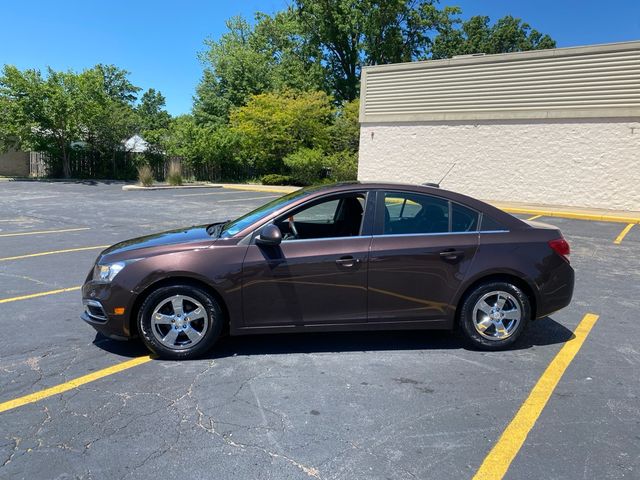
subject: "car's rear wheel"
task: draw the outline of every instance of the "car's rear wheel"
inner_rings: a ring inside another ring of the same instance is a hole
[[[223,314],[218,302],[207,292],[199,288],[188,285],[174,285],[160,288],[152,292],[144,301],[139,311],[138,318],[138,325],[141,336],[146,346],[161,358],[174,359],[188,359],[197,357],[210,350],[220,335],[223,324]]]
[[[473,347],[485,350],[499,350],[507,348],[513,344],[525,329],[531,315],[531,306],[530,301],[526,294],[515,285],[507,282],[491,282],[476,286],[465,298],[460,309],[459,326],[465,338]]]

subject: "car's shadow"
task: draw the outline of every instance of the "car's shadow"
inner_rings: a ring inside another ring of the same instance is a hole
[[[220,339],[213,350],[203,358],[221,358],[239,355],[251,355],[375,351],[412,350],[436,350],[469,349],[458,335],[445,331],[392,331],[271,334],[232,337],[226,336]],[[530,324],[524,335],[515,344],[510,350],[528,349],[532,347],[565,343],[573,337],[573,333],[568,329],[548,316]],[[140,341],[121,342],[108,339],[98,334],[94,341],[95,345],[111,353],[129,357],[144,355],[147,351]]]

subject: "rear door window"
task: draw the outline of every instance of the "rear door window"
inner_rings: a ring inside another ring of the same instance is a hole
[[[474,232],[478,230],[479,222],[479,213],[467,207],[452,202],[452,206],[451,210],[452,214],[452,232]]]
[[[384,212],[385,216],[383,234],[412,234],[445,233],[449,232],[449,202],[441,198],[408,192],[384,192]]]

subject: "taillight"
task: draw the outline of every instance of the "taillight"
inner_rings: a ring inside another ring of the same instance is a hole
[[[569,262],[570,247],[568,243],[563,237],[557,239],[549,241],[548,243],[551,248],[568,262]]]

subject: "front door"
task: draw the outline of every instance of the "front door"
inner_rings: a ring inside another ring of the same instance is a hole
[[[313,202],[273,222],[282,230],[284,240],[277,246],[250,245],[243,265],[243,327],[249,327],[324,324],[366,323],[367,313],[367,277],[368,259],[371,236],[364,234],[364,226],[366,197],[364,193],[350,193]]]
[[[444,321],[452,312],[451,301],[464,278],[472,261],[478,245],[478,213],[468,208],[439,197],[410,192],[380,191],[378,201],[380,216],[378,235],[373,235],[369,265],[369,291],[368,306],[370,322],[417,321]]]

